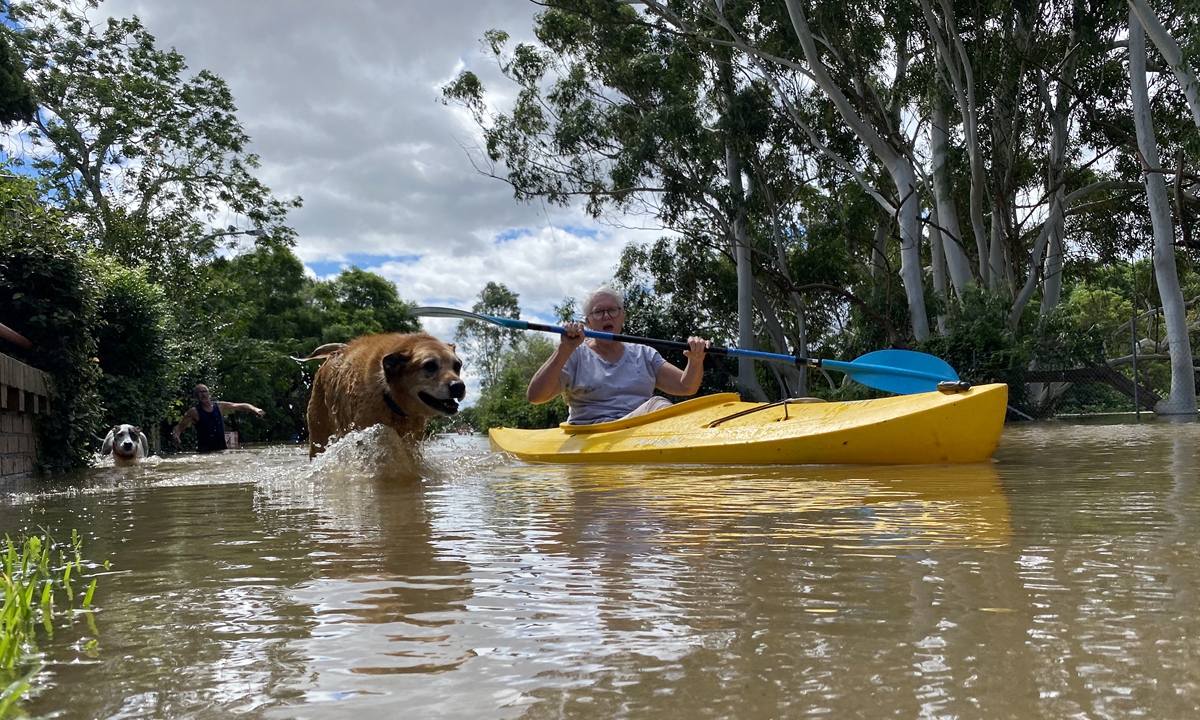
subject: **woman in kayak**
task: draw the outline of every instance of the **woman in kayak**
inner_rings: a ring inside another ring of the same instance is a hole
[[[699,390],[708,340],[694,336],[689,338],[690,350],[683,351],[688,361],[682,370],[662,358],[658,351],[648,346],[595,338],[585,338],[584,329],[615,334],[621,334],[625,318],[624,295],[607,285],[601,285],[590,292],[583,301],[584,323],[565,323],[565,331],[555,351],[531,379],[526,396],[533,405],[548,402],[561,393],[569,406],[568,422],[574,424],[591,424],[640,415],[669,406],[671,402],[665,398],[652,395],[655,389],[677,396],[691,396]]]

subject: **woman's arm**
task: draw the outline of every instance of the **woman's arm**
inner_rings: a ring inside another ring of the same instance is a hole
[[[527,400],[533,404],[541,404],[549,401],[560,394],[561,390],[560,376],[570,355],[584,342],[583,325],[579,323],[566,323],[563,328],[566,330],[554,352],[538,370],[530,381],[527,391]]]
[[[668,394],[679,396],[688,396],[693,395],[699,390],[703,376],[703,361],[710,342],[702,338],[693,336],[688,338],[690,349],[683,352],[687,358],[687,363],[683,371],[669,362],[664,362],[657,372],[655,379],[657,388]]]

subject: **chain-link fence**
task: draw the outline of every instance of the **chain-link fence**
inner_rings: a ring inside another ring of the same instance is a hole
[[[1010,419],[1041,419],[1059,416],[1079,416],[1153,411],[1155,406],[1170,390],[1170,361],[1158,355],[1138,362],[1136,383],[1132,363],[1063,369],[1033,369],[1015,373],[1005,380],[1010,385]]]

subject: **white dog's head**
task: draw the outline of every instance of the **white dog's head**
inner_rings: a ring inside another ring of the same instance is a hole
[[[139,428],[128,424],[115,425],[110,429],[104,441],[101,452],[106,455],[112,453],[115,463],[131,462],[149,455],[148,440]]]

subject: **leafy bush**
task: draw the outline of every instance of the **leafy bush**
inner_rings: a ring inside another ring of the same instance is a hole
[[[1019,383],[1033,356],[1029,345],[1008,328],[1008,319],[1011,303],[999,294],[971,285],[963,295],[961,303],[951,308],[947,320],[947,331],[945,335],[932,336],[920,349],[942,358],[955,368],[961,378],[976,384],[995,382]]]
[[[87,329],[94,326],[100,290],[93,264],[77,250],[71,227],[60,214],[38,203],[32,181],[10,180],[0,182],[0,317],[34,344],[30,351],[9,347],[5,352],[48,374],[51,412],[37,416],[40,467],[54,472],[88,465],[96,446],[101,414],[98,387],[100,371],[95,358],[95,341]]]
[[[168,321],[168,309],[162,288],[147,279],[143,271],[129,269],[115,264],[103,267],[99,273],[100,294],[94,332],[102,377],[100,395],[104,410],[104,426],[125,423],[139,425],[149,434],[164,415],[171,401],[178,370],[175,360],[178,352]]]
[[[554,350],[555,343],[547,338],[534,335],[525,335],[519,339],[514,349],[505,353],[499,376],[494,383],[487,388],[475,404],[473,418],[481,431],[500,426],[529,429],[554,427],[566,420],[568,412],[567,406],[560,395],[551,401],[540,405],[533,405],[526,400],[526,390],[533,375]]]

